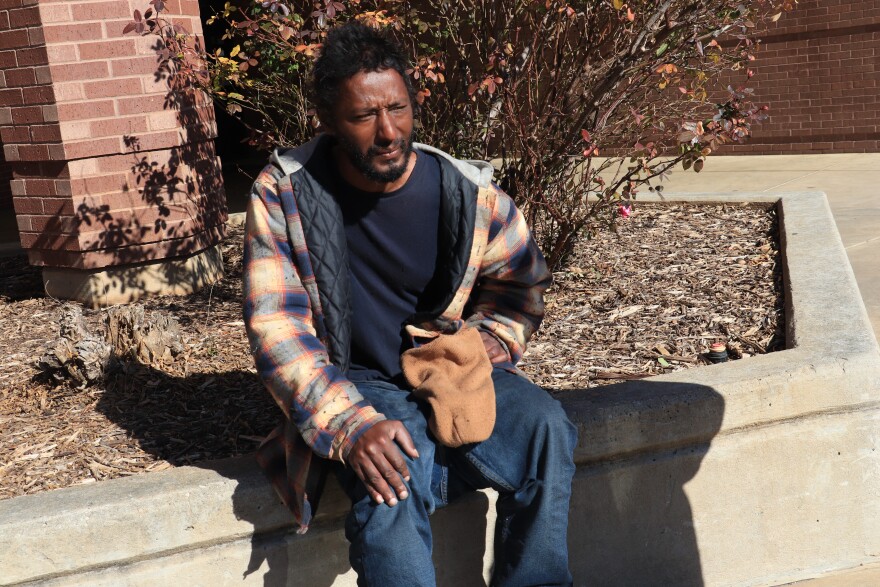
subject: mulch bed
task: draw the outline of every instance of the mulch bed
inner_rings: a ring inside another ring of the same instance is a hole
[[[261,438],[277,423],[278,411],[256,377],[241,319],[241,227],[232,227],[223,247],[227,275],[220,283],[188,297],[156,297],[142,302],[147,312],[156,310],[176,317],[181,326],[184,351],[173,360],[151,366],[126,362],[98,386],[79,388],[69,382],[56,383],[36,368],[37,359],[58,335],[58,322],[66,303],[44,296],[38,269],[28,266],[25,258],[0,258],[0,499],[253,452]],[[525,372],[553,393],[676,371],[706,364],[705,354],[711,342],[726,342],[732,359],[739,360],[784,348],[782,284],[775,209],[762,205],[724,205],[640,204],[633,216],[618,223],[618,234],[606,232],[579,245],[563,271],[557,273],[547,297],[547,318],[520,364]],[[99,331],[106,311],[83,309],[88,324]]]

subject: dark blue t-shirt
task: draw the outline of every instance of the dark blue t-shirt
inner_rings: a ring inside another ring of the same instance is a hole
[[[336,197],[342,211],[349,252],[352,304],[351,366],[348,375],[352,381],[399,379],[401,373],[399,357],[406,348],[404,324],[415,313],[426,286],[433,277],[437,262],[441,191],[440,163],[432,156],[416,151],[417,159],[415,166],[405,185],[394,192],[384,193],[363,192],[340,179]]]

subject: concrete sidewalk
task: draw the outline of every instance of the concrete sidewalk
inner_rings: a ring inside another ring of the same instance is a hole
[[[664,184],[664,193],[730,192],[771,193],[816,190],[825,192],[876,335],[880,339],[880,153],[856,154],[740,156],[709,156],[702,172],[676,170]]]
[[[839,572],[809,580],[794,582],[781,587],[868,587],[880,585],[880,564],[874,564],[859,567],[846,571]]]

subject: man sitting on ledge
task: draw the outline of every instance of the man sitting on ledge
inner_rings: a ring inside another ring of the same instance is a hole
[[[248,212],[245,248],[245,321],[259,374],[284,414],[283,422],[262,445],[257,455],[303,532],[308,528],[327,471],[334,468],[353,504],[345,528],[359,584],[380,587],[434,585],[429,515],[465,492],[490,487],[498,491],[493,585],[571,585],[566,538],[576,432],[558,403],[514,368],[543,315],[543,293],[550,281],[549,272],[521,214],[492,181],[489,164],[462,161],[412,140],[416,105],[403,50],[385,35],[356,22],[331,30],[314,69],[314,97],[324,133],[299,148],[277,152],[254,184]]]

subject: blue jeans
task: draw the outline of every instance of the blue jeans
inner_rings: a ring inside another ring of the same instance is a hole
[[[353,504],[346,522],[346,535],[350,543],[350,561],[358,576],[358,584],[374,587],[409,587],[436,584],[431,554],[432,538],[428,516],[465,492],[490,487],[499,492],[495,533],[495,563],[491,585],[515,586],[550,585],[571,585],[572,578],[568,568],[567,543],[568,508],[574,471],[573,454],[577,433],[558,401],[523,377],[495,367],[492,374],[496,399],[496,424],[488,440],[454,449],[436,443],[427,426],[429,411],[427,405],[415,399],[411,392],[382,381],[356,383],[358,389],[385,417],[402,421],[412,437],[420,456],[417,460],[404,456],[412,478],[407,485],[410,496],[393,507],[373,503],[362,483],[349,468],[341,469],[340,479]]]

